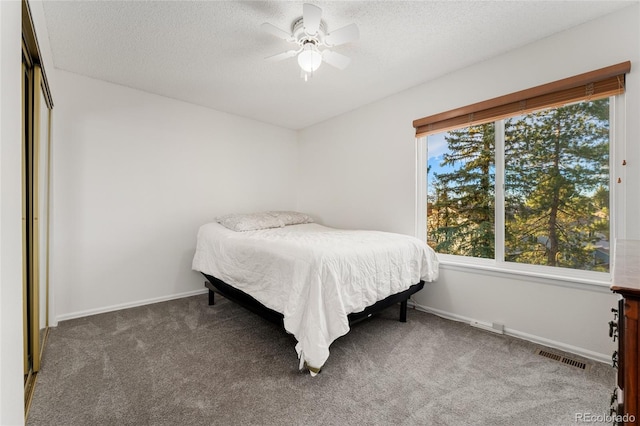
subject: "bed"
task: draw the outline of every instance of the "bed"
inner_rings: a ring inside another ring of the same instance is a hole
[[[296,348],[301,368],[305,366],[312,375],[316,374],[328,359],[329,347],[334,340],[348,332],[350,324],[400,301],[400,321],[406,321],[407,298],[438,278],[438,260],[433,250],[417,238],[389,232],[333,229],[316,223],[307,215],[296,212],[263,212],[249,215],[228,215],[200,227],[192,268],[206,276],[210,304],[214,303],[214,292],[219,292],[227,298],[244,306],[270,320],[283,325],[297,340]]]

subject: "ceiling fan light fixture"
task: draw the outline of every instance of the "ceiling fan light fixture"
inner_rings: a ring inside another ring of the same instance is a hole
[[[299,66],[307,73],[313,73],[319,68],[322,63],[322,56],[315,44],[311,42],[307,42],[304,46],[302,51],[299,53],[297,58]]]

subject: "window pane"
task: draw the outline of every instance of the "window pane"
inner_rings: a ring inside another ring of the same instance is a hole
[[[577,103],[558,108],[549,109],[505,120],[505,261],[587,270],[609,271],[609,99],[594,101]]]
[[[454,130],[429,136],[427,140],[428,159],[427,166],[427,240],[436,252],[482,258],[494,258],[494,228],[495,136],[495,127],[492,123]]]

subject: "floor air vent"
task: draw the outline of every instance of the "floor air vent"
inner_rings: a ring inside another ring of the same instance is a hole
[[[590,366],[590,365],[580,361],[570,358],[557,354],[549,352],[544,350],[539,349],[535,351],[537,355],[540,355],[553,360],[578,368],[588,371]]]

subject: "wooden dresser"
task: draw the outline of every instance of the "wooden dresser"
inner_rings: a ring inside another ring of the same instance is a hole
[[[611,288],[613,292],[622,296],[617,309],[612,309],[615,318],[609,324],[609,334],[618,344],[618,348],[613,357],[613,365],[618,367],[617,386],[611,398],[611,414],[616,417],[615,422],[621,425],[636,425],[640,419],[639,415],[640,397],[638,386],[639,379],[640,349],[639,343],[640,337],[639,319],[640,305],[640,240],[616,240],[613,278]]]

